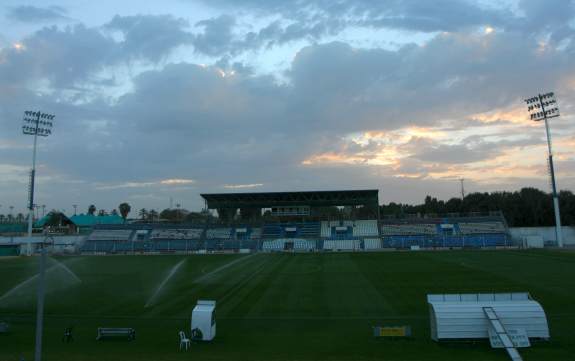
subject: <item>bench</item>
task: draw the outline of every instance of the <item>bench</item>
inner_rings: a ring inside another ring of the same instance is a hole
[[[127,337],[129,341],[130,340],[134,340],[135,338],[135,329],[131,328],[106,328],[100,327],[99,329],[98,327],[98,332],[96,340],[99,340],[105,337]]]

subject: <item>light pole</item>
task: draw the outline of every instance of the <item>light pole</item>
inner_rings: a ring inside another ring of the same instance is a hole
[[[563,247],[562,231],[561,226],[559,203],[555,177],[552,146],[551,137],[548,119],[554,118],[560,116],[555,96],[553,92],[551,92],[544,94],[539,94],[531,98],[525,99],[530,115],[530,119],[534,121],[539,121],[544,120],[546,132],[548,148],[548,163],[551,181],[555,216],[556,238],[558,247]]]
[[[29,202],[28,206],[29,210],[28,225],[28,236],[29,240],[27,250],[30,255],[31,253],[31,242],[34,213],[34,198],[35,176],[36,157],[37,145],[37,137],[39,136],[46,137],[52,133],[53,119],[56,116],[38,111],[25,111],[24,114],[22,130],[24,135],[34,135],[32,167],[30,174],[29,193]]]
[[[34,361],[41,361],[42,355],[43,321],[45,294],[45,279],[46,257],[46,247],[50,244],[48,235],[45,234],[42,242],[41,242],[39,270],[37,297],[36,331],[35,340],[35,354]],[[51,239],[52,243],[53,245],[53,239]]]
[[[34,212],[34,195],[37,137],[40,136],[46,137],[52,133],[53,120],[55,115],[48,114],[38,111],[24,111],[23,126],[22,125],[23,134],[34,136],[33,150],[32,169],[30,173],[29,200],[28,235],[28,251],[31,255],[31,248],[32,232]],[[44,282],[45,266],[45,242],[43,242],[41,252],[39,281],[38,288],[38,302],[36,324],[35,347],[35,361],[41,361],[42,351],[43,321],[43,313],[45,286]]]

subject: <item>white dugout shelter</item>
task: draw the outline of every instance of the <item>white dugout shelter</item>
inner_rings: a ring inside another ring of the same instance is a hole
[[[499,322],[504,330],[510,330],[523,329],[529,339],[548,339],[550,335],[546,315],[541,305],[530,297],[529,293],[486,293],[484,294],[442,294],[428,295],[427,299],[429,306],[431,329],[431,338],[436,341],[449,340],[474,339],[489,338],[489,330],[498,327],[494,324]]]
[[[204,300],[198,300],[197,303],[192,312],[191,323],[192,334],[196,328],[201,331],[203,341],[210,341],[214,338],[216,334],[216,330],[215,311],[216,301]]]

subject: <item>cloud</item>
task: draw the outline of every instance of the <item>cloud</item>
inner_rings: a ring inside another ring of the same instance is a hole
[[[355,46],[346,41],[310,41],[296,47],[297,53],[289,55],[287,70],[280,74],[266,74],[248,57],[229,57],[203,65],[205,53],[240,52],[246,39],[237,34],[240,18],[213,18],[201,25],[201,33],[188,33],[187,23],[177,17],[118,16],[103,27],[72,26],[44,28],[21,40],[23,50],[7,47],[0,50],[0,119],[21,119],[22,111],[31,106],[57,115],[53,137],[40,141],[40,172],[58,180],[44,183],[37,194],[67,203],[88,199],[95,188],[102,203],[133,197],[149,208],[153,202],[137,196],[142,194],[181,198],[188,204],[202,204],[194,189],[205,192],[251,186],[270,191],[376,187],[389,188],[390,198],[421,199],[425,193],[449,194],[450,182],[458,175],[477,180],[475,184],[536,184],[544,177],[533,170],[545,170],[543,129],[529,123],[521,100],[544,88],[556,90],[565,119],[552,123],[557,146],[566,161],[574,156],[569,144],[559,142],[570,131],[568,111],[574,102],[572,80],[575,76],[575,59],[571,45],[560,46],[551,41],[541,50],[540,39],[519,30],[480,32],[471,29],[437,35],[423,45],[404,45],[393,51]],[[23,137],[13,122],[0,122],[0,145],[5,159],[18,166],[28,167],[30,139]],[[260,47],[278,40],[292,23],[282,20],[253,43]],[[169,55],[180,46],[200,44],[206,47],[175,62]],[[24,185],[3,193],[16,202],[27,197]],[[133,64],[127,80],[118,75],[126,64]],[[80,180],[85,183],[62,184],[67,179]],[[26,172],[16,176],[25,186]],[[510,180],[516,171],[525,180]],[[118,82],[120,89],[109,90]]]
[[[161,180],[160,183],[160,184],[165,185],[186,185],[195,183],[195,181],[191,179],[183,179],[178,178],[174,178],[170,179]]]
[[[43,88],[64,89],[79,91],[88,84],[110,83],[109,78],[101,80],[101,74],[106,71],[113,74],[118,66],[127,65],[130,61],[155,63],[164,58],[174,49],[191,42],[191,35],[184,30],[187,25],[187,21],[168,15],[139,15],[137,16],[116,16],[102,27],[89,27],[79,24],[62,28],[54,26],[42,28],[19,42],[20,47],[0,48],[0,75],[5,87],[13,85],[20,87],[24,85],[38,87],[38,83],[44,81]],[[114,36],[113,32],[119,32],[123,38],[118,41]]]
[[[459,32],[472,31],[482,28],[487,34],[497,31],[509,31],[520,32],[527,36],[538,36],[547,37],[552,41],[558,43],[572,36],[575,32],[570,22],[575,14],[575,6],[572,1],[556,0],[545,2],[537,0],[522,0],[513,6],[507,2],[496,4],[475,1],[441,0],[430,2],[415,0],[390,0],[386,1],[356,0],[328,1],[330,0],[293,1],[272,0],[268,1],[252,0],[216,0],[206,1],[206,5],[229,12],[254,12],[262,19],[271,18],[269,22],[257,30],[235,35],[239,40],[232,43],[229,29],[225,31],[226,45],[211,49],[211,55],[222,55],[239,51],[284,44],[288,42],[305,39],[319,40],[323,38],[340,34],[347,29],[387,29],[421,33]]]
[[[265,184],[259,183],[254,183],[252,184],[227,184],[223,186],[223,188],[228,189],[244,189],[261,187]]]
[[[123,35],[123,39],[118,45],[123,53],[133,59],[148,59],[154,62],[158,61],[168,54],[175,48],[192,42],[192,35],[185,30],[189,25],[187,21],[181,18],[177,18],[171,15],[147,15],[125,16],[116,15],[108,24],[104,25],[104,29],[118,31]]]
[[[100,184],[95,187],[98,190],[114,190],[118,189],[141,188],[145,188],[157,186],[172,186],[187,185],[195,183],[195,181],[190,179],[182,179],[175,178],[171,179],[166,179],[157,181],[137,182],[134,181],[117,184]]]
[[[48,22],[65,21],[70,19],[66,15],[66,10],[60,6],[40,7],[26,5],[9,8],[6,16],[10,19],[21,22],[28,23]]]
[[[196,27],[200,27],[203,28],[203,32],[194,36],[193,43],[196,51],[212,56],[219,56],[228,52],[231,50],[234,35],[233,34],[232,30],[235,24],[235,20],[232,16],[226,15],[221,15],[221,16],[200,21],[196,23]]]
[[[70,87],[78,80],[87,78],[112,61],[115,44],[113,40],[102,35],[98,30],[89,28],[82,25],[76,25],[60,30],[55,27],[44,28],[22,41],[23,51],[7,48],[0,50],[0,58],[4,58],[4,62],[0,66],[0,78],[6,82],[16,84],[47,79],[56,87]]]

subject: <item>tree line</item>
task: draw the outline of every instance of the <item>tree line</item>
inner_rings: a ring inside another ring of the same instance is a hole
[[[552,195],[535,188],[524,188],[513,192],[471,193],[462,198],[452,198],[445,201],[429,196],[425,198],[423,203],[414,205],[391,202],[380,206],[380,215],[385,216],[403,217],[410,214],[427,215],[457,213],[470,213],[477,212],[484,213],[496,211],[502,211],[508,225],[513,227],[532,226],[551,226],[555,225]],[[575,225],[575,195],[570,191],[561,191],[559,197],[561,216],[562,225]]]

